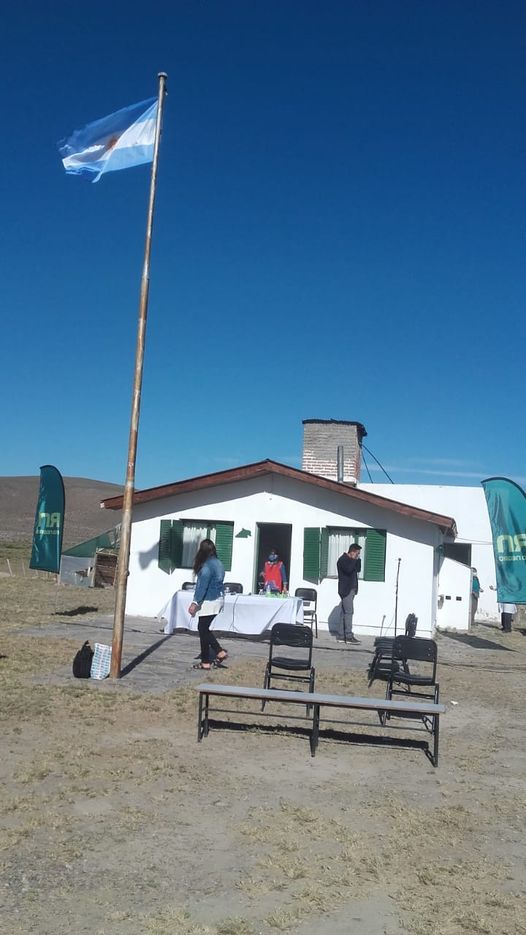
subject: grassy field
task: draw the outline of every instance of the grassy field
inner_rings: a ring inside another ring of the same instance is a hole
[[[21,563],[23,562],[28,570],[31,553],[31,541],[22,540],[19,542],[5,542],[0,539],[0,572],[9,574],[7,560],[15,567],[16,573],[21,574]]]
[[[505,644],[500,633],[477,628],[489,646],[477,650],[464,643],[440,639],[442,697],[449,709],[443,720],[440,769],[434,771],[419,748],[372,746],[366,727],[356,728],[357,743],[350,745],[338,734],[323,741],[316,759],[309,758],[306,737],[267,726],[245,730],[215,730],[200,746],[195,743],[195,692],[191,683],[155,694],[133,693],[124,683],[77,681],[71,677],[71,660],[80,643],[72,624],[112,612],[113,591],[56,588],[52,581],[22,577],[1,579],[2,615],[0,674],[3,750],[0,767],[2,785],[1,848],[3,930],[12,935],[76,935],[275,935],[280,932],[376,935],[520,935],[525,932],[524,826],[525,822],[523,700],[526,637],[516,631]],[[367,690],[364,670],[318,667],[318,689],[364,694]],[[255,685],[261,682],[261,660],[244,657],[211,678]]]

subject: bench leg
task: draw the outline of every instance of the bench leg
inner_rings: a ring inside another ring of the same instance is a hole
[[[200,691],[199,696],[198,721],[197,742],[200,742],[202,738],[202,722],[203,700],[203,695]]]
[[[264,680],[264,684],[263,688],[266,689],[270,688],[270,682],[271,678],[268,663],[265,672]],[[261,711],[264,711],[266,702],[262,699],[261,706]]]
[[[208,736],[209,730],[209,724],[208,720],[209,714],[209,695],[205,693],[200,693],[199,698],[198,723],[198,734],[197,739],[199,743],[202,738]]]
[[[207,738],[209,731],[209,696],[207,693],[205,696],[204,714],[203,731],[203,736]]]
[[[434,721],[434,728],[433,733],[434,741],[433,764],[435,768],[438,766],[439,750],[439,715],[435,715],[433,719]]]
[[[310,742],[311,752],[311,756],[314,758],[318,744],[319,732],[320,708],[320,704],[315,704],[313,707],[313,716],[311,737]]]

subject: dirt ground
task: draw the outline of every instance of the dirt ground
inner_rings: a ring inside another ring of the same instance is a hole
[[[441,699],[448,708],[441,722],[441,761],[435,770],[425,756],[419,725],[407,721],[385,735],[373,714],[352,718],[367,726],[324,727],[316,757],[310,758],[308,739],[301,726],[286,731],[281,722],[222,715],[223,719],[250,725],[244,730],[218,724],[201,744],[196,744],[196,685],[204,676],[191,668],[198,646],[195,636],[180,634],[165,639],[158,621],[128,620],[125,640],[124,677],[117,682],[76,681],[71,675],[71,660],[84,639],[111,641],[112,592],[58,589],[48,580],[0,579],[2,615],[0,674],[2,705],[0,908],[5,933],[120,935],[317,935],[321,933],[371,935],[519,935],[526,932],[524,837],[526,813],[523,713],[526,630],[505,637],[496,626],[477,626],[469,636],[439,636]],[[383,696],[383,683],[366,688],[371,642],[352,650],[320,638],[315,652],[318,690]],[[261,685],[267,646],[260,642],[228,640],[229,667],[207,676],[216,681]]]

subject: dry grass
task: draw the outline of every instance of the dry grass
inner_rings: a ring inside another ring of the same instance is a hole
[[[12,631],[16,631],[23,627],[44,627],[59,622],[65,625],[79,619],[88,620],[112,612],[115,598],[113,589],[68,588],[56,585],[54,578],[43,578],[31,574],[26,577],[0,577],[0,591],[2,603],[2,635]]]
[[[287,930],[313,912],[326,913],[346,904],[350,898],[370,896],[384,880],[391,896],[410,919],[408,931],[423,935],[459,935],[470,932],[519,933],[524,931],[524,897],[509,888],[509,868],[506,862],[484,857],[477,859],[466,857],[480,833],[481,819],[479,814],[459,806],[442,806],[429,813],[429,807],[411,809],[395,796],[371,798],[371,814],[367,829],[357,835],[352,829],[352,812],[343,820],[328,819],[324,811],[305,810],[281,801],[278,815],[275,809],[254,809],[239,831],[266,849],[265,855],[256,862],[257,875],[244,884],[248,899],[257,900],[265,893],[283,894],[278,907],[265,918],[268,925],[279,930]]]
[[[481,655],[482,665],[471,665],[468,656],[455,657],[441,670],[442,697],[458,701],[444,720],[441,770],[433,771],[419,750],[394,751],[325,742],[312,762],[304,736],[214,730],[205,744],[195,744],[195,691],[190,686],[152,696],[130,692],[124,685],[75,683],[66,678],[79,640],[69,640],[65,613],[63,638],[45,635],[47,625],[56,622],[55,600],[65,612],[93,602],[99,614],[110,611],[112,595],[107,592],[61,591],[59,599],[52,583],[1,580],[0,587],[6,598],[0,665],[5,755],[0,761],[0,777],[5,791],[0,809],[0,863],[13,935],[82,935],[262,935],[331,929],[331,913],[369,904],[374,920],[379,898],[387,894],[392,910],[359,935],[400,935],[525,935],[523,875],[521,869],[526,802],[523,786],[522,719],[523,637],[514,634],[511,653]],[[318,688],[365,694],[364,671],[331,670],[318,665]],[[210,676],[217,681],[260,684],[262,661],[248,659]],[[41,626],[43,639],[20,635],[26,624]]]

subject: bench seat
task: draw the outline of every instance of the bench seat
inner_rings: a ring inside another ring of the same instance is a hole
[[[379,715],[383,726],[385,723],[385,716],[405,717],[422,719],[434,738],[433,752],[428,753],[434,766],[438,766],[439,724],[439,715],[445,712],[445,705],[424,701],[407,701],[400,699],[389,700],[369,697],[352,696],[258,688],[245,686],[205,683],[196,687],[199,693],[198,742],[209,733],[210,697],[223,698],[230,698],[304,705],[311,714],[306,718],[312,722],[310,742],[312,756],[314,756],[318,745],[320,716],[320,709],[325,707],[376,711]],[[263,712],[250,712],[261,716]]]

